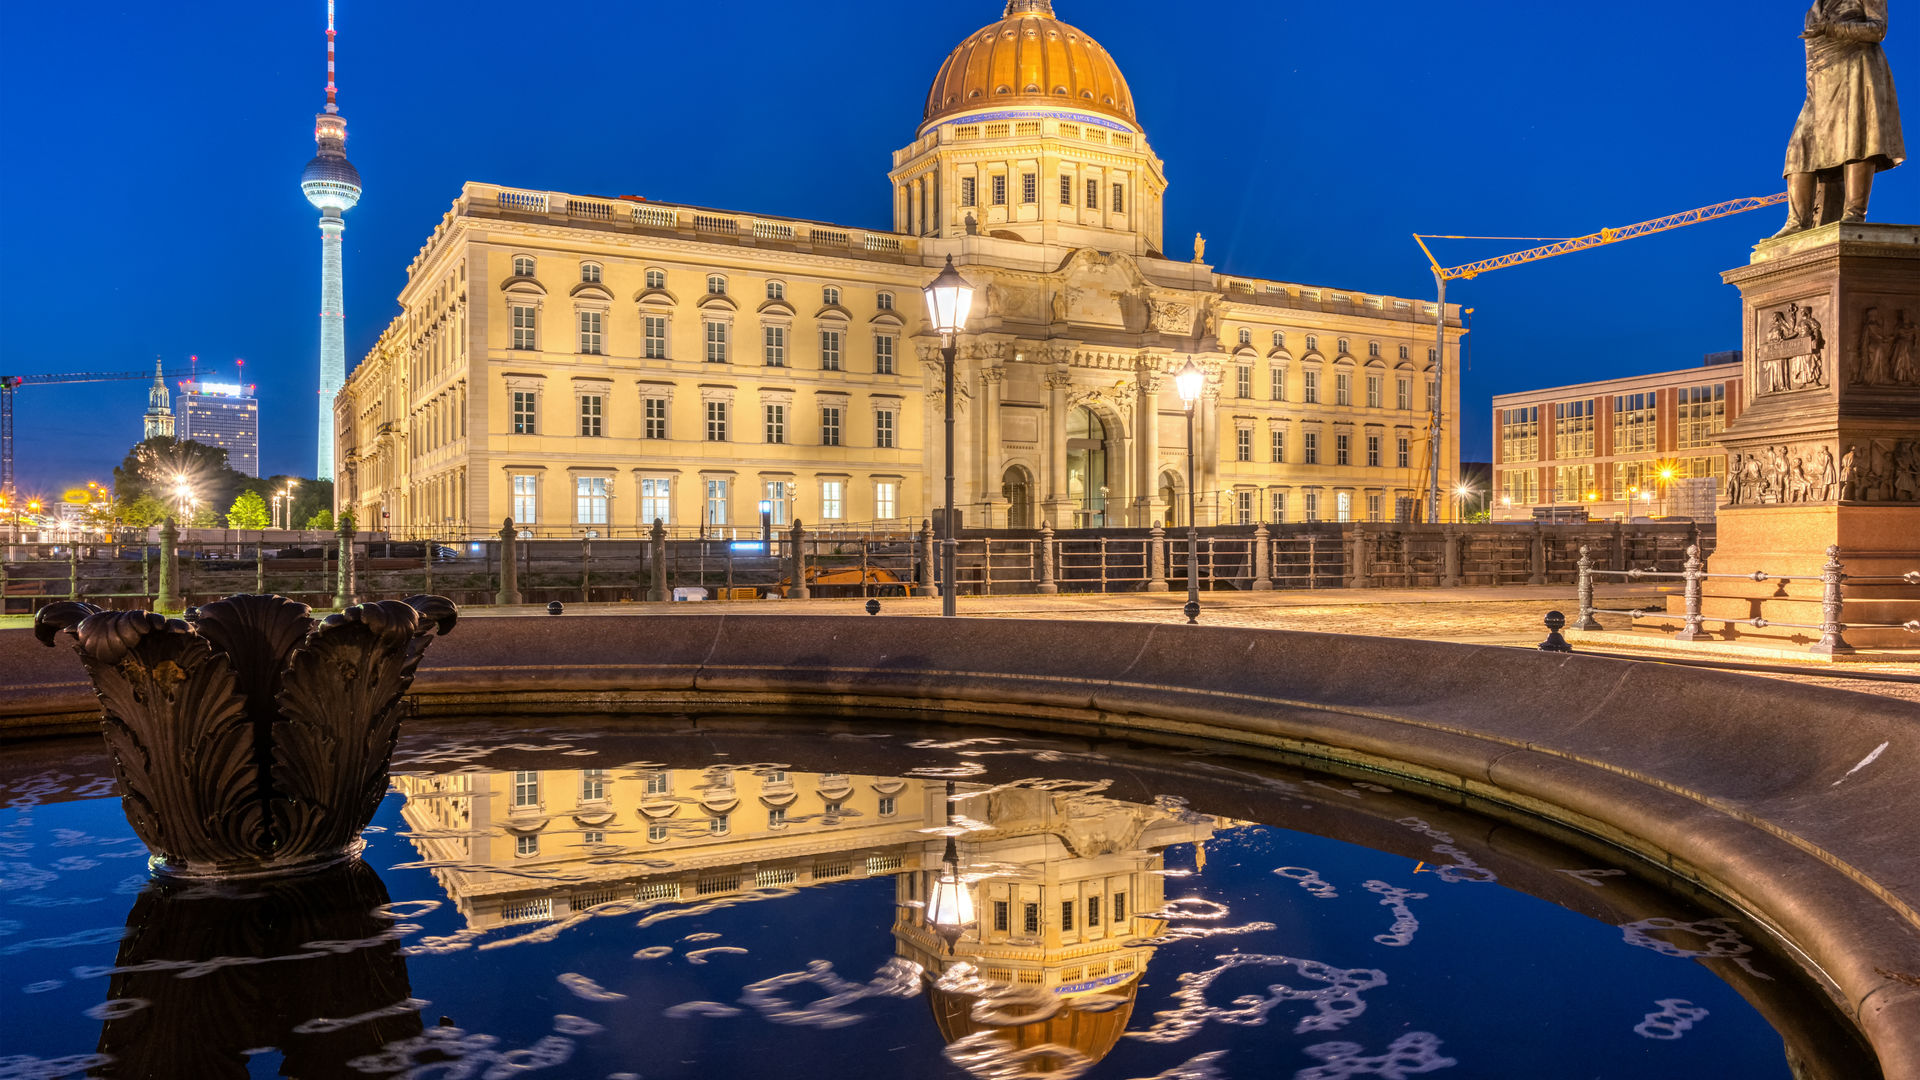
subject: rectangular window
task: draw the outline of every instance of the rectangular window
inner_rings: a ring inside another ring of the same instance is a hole
[[[768,809],[768,829],[773,830],[784,828],[786,824],[786,809],[777,807]]]
[[[1073,203],[1072,194],[1072,179],[1070,175],[1064,173],[1060,178],[1060,205],[1071,207]]]
[[[1273,489],[1270,493],[1270,520],[1275,523],[1286,523],[1287,492]]]
[[[602,437],[604,433],[603,419],[604,399],[602,395],[590,394],[579,396],[580,424],[580,436],[585,437]]]
[[[764,406],[765,416],[765,441],[769,444],[784,444],[786,440],[786,407],[782,404],[769,404]]]
[[[1397,439],[1397,468],[1405,469],[1410,467],[1410,441],[1408,437],[1402,436]]]
[[[1319,371],[1309,369],[1304,372],[1304,390],[1303,399],[1306,404],[1318,404],[1320,400],[1319,393]]]
[[[875,374],[894,375],[895,365],[895,351],[896,339],[888,335],[876,335],[875,340]]]
[[[1236,369],[1236,397],[1243,398],[1252,398],[1252,374],[1253,370],[1251,365],[1238,365]]]
[[[1037,174],[1022,174],[1022,203],[1030,205],[1037,203]]]
[[[728,363],[728,323],[710,321],[705,323],[705,362],[710,363]]]
[[[880,448],[893,448],[895,444],[895,413],[890,410],[876,410],[875,417],[875,447]]]
[[[1061,902],[1061,931],[1066,932],[1072,932],[1074,928],[1075,905],[1073,901],[1069,900]]]
[[[962,177],[960,183],[960,205],[964,208],[971,208],[977,206],[977,180],[973,177]]]
[[[1283,365],[1275,364],[1270,370],[1271,392],[1271,401],[1286,401],[1286,370]]]
[[[608,507],[611,479],[602,477],[577,477],[576,482],[576,523],[586,525],[604,525],[608,523]]]
[[[528,305],[511,305],[512,347],[516,350],[533,350],[537,348],[535,340],[536,309]]]
[[[1250,429],[1243,428],[1236,431],[1236,462],[1248,462],[1252,461],[1251,450],[1251,443],[1252,433]]]
[[[1350,406],[1352,402],[1352,377],[1350,373],[1341,372],[1336,374],[1336,399],[1335,404],[1341,406]]]
[[[1350,465],[1350,453],[1351,435],[1344,433],[1336,433],[1336,465],[1343,466]]]
[[[709,823],[709,831],[711,835],[726,835],[730,832],[729,818],[725,815],[710,816]]]
[[[1305,519],[1309,522],[1319,522],[1319,493],[1314,491],[1309,491],[1304,494]]]
[[[1251,490],[1240,490],[1235,492],[1236,519],[1238,524],[1252,524],[1254,516],[1254,502],[1255,492]],[[1089,923],[1096,921],[1090,910],[1089,917]]]
[[[727,442],[727,403],[723,401],[708,401],[706,405],[706,442]]]
[[[1648,453],[1657,449],[1655,393],[1649,392],[1615,395],[1614,402],[1612,453],[1616,455],[1632,453]]]
[[[823,407],[821,411],[821,446],[841,446],[841,431],[842,409],[838,407]]]
[[[1380,468],[1382,464],[1382,437],[1375,434],[1368,434],[1366,438],[1367,458],[1366,463],[1369,468]]]
[[[704,522],[708,526],[724,526],[730,521],[728,498],[728,481],[724,479],[707,479],[706,484],[706,505]]]
[[[821,482],[821,495],[822,519],[832,521],[843,520],[845,515],[844,496],[844,481],[833,480]]]
[[[667,355],[667,318],[660,316],[644,316],[643,321],[644,343],[644,357],[648,359],[665,359]]]
[[[656,521],[669,526],[673,523],[670,478],[658,477],[641,479],[641,522],[649,527]]]
[[[670,793],[670,773],[657,771],[646,773],[644,785],[644,793],[648,795],[662,795]]]
[[[1430,414],[1437,414],[1440,407],[1440,391],[1439,382],[1429,379],[1426,384],[1426,408]]]
[[[775,367],[787,366],[787,328],[780,326],[767,326],[763,328],[764,346],[764,366]]]
[[[1499,435],[1501,451],[1500,462],[1505,463],[1538,461],[1539,457],[1539,406],[1530,406],[1521,408],[1501,410]]]
[[[770,524],[774,526],[783,526],[788,524],[790,519],[791,495],[790,486],[786,481],[769,481],[764,483],[764,501],[768,504]]]
[[[1124,184],[1116,181],[1112,186],[1112,195],[1110,207],[1112,213],[1125,213]]]
[[[589,769],[581,772],[581,802],[606,800],[607,782],[607,769]]]
[[[1285,428],[1275,427],[1270,432],[1271,463],[1285,463]]]
[[[1503,495],[1515,505],[1524,506],[1537,504],[1539,500],[1539,476],[1534,468],[1502,471]]]
[[[1097,179],[1086,179],[1086,199],[1085,204],[1087,209],[1098,209],[1098,203],[1099,185]]]
[[[879,481],[875,487],[875,517],[879,520],[890,520],[898,516],[897,501],[897,483],[890,481]]]
[[[1555,502],[1586,503],[1588,494],[1597,494],[1595,479],[1595,466],[1591,464],[1574,466],[1560,466],[1555,468]]]
[[[992,206],[1003,206],[1007,204],[1007,177],[1003,175],[995,175],[991,178]]]
[[[537,391],[512,391],[512,434],[537,434]]]
[[[1366,405],[1370,408],[1382,408],[1383,394],[1383,380],[1381,376],[1369,375],[1366,381]]]
[[[1317,432],[1309,431],[1303,433],[1304,443],[1304,464],[1315,465],[1319,464],[1318,447],[1319,440]]]
[[[512,776],[512,805],[516,807],[527,807],[539,805],[539,786],[538,773],[534,771],[515,771]]]
[[[1025,933],[1034,934],[1039,932],[1039,904],[1028,903],[1023,905],[1023,928]]]
[[[668,438],[667,423],[667,399],[658,397],[643,398],[643,437],[647,439],[662,440]]]
[[[1717,435],[1724,430],[1726,423],[1726,387],[1724,383],[1680,388],[1676,391],[1678,448],[1690,449],[1710,447],[1715,444]]]
[[[537,475],[520,474],[512,476],[512,494],[513,520],[520,525],[537,524]]]
[[[1410,411],[1412,407],[1412,380],[1407,378],[1398,378],[1397,383],[1397,389],[1396,408],[1403,411]]]
[[[515,850],[516,856],[528,857],[537,855],[539,851],[539,835],[516,836],[515,843]]]
[[[897,803],[895,797],[885,796],[878,799],[878,814],[883,817],[892,816],[897,813]]]
[[[599,355],[603,353],[603,313],[596,311],[582,311],[578,313],[579,319],[579,353],[587,355]]]
[[[821,370],[842,370],[842,332],[837,330],[822,330],[821,335]]]
[[[998,932],[1010,932],[1010,901],[996,900],[993,904],[993,929]]]
[[[1117,923],[1125,921],[1127,917],[1127,894],[1123,892],[1116,892],[1112,899],[1112,922]]]
[[[1555,454],[1558,459],[1592,458],[1595,454],[1595,403],[1592,398],[1578,401],[1555,403]]]
[[[1383,504],[1384,496],[1379,494],[1368,494],[1367,499],[1367,521],[1372,522],[1379,522],[1383,520]]]
[[[1353,505],[1351,492],[1336,492],[1337,520],[1343,523],[1352,521],[1352,515]]]

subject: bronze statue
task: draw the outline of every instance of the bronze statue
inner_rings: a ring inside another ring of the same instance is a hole
[[[1887,30],[1887,0],[1815,0],[1805,19],[1807,97],[1788,146],[1784,171],[1789,183],[1789,219],[1776,238],[1835,221],[1864,221],[1874,175],[1902,164],[1905,153],[1890,65],[1881,46]],[[1823,185],[1827,193],[1815,208],[1816,190]],[[1844,189],[1844,202],[1834,195]]]

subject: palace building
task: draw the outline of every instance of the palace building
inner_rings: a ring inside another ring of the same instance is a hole
[[[892,156],[892,228],[869,229],[710,208],[468,183],[411,265],[398,316],[335,397],[336,502],[367,527],[479,536],[508,518],[538,536],[631,535],[658,520],[678,531],[753,527],[765,500],[776,524],[913,526],[941,500],[943,407],[939,338],[928,330],[922,289],[949,256],[977,292],[967,332],[958,338],[955,504],[968,527],[1185,525],[1188,425],[1170,376],[1193,358],[1210,376],[1194,419],[1200,522],[1384,520],[1425,489],[1433,415],[1439,413],[1442,483],[1456,475],[1458,309],[1427,302],[1215,272],[1197,236],[1190,260],[1170,256],[1163,234],[1167,180],[1116,61],[1083,31],[1056,18],[1050,0],[1011,0],[1001,19],[966,37],[938,69],[911,142]]]

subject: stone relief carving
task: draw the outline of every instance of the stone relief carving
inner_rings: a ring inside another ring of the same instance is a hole
[[[1150,323],[1153,330],[1160,333],[1188,336],[1192,333],[1194,322],[1194,310],[1191,304],[1178,302],[1150,300]]]
[[[1825,388],[1829,383],[1825,351],[1824,330],[1812,304],[1804,305],[1792,301],[1784,308],[1760,314],[1767,328],[1755,351],[1756,376],[1756,396]]]
[[[1733,506],[1793,503],[1815,503],[1830,502],[1838,498],[1840,476],[1832,449],[1824,443],[1800,443],[1757,447],[1747,451],[1729,450],[1726,501]]]
[[[1122,379],[1111,386],[1087,388],[1069,393],[1067,400],[1068,407],[1105,405],[1123,415],[1132,407],[1137,391],[1135,385]]]
[[[1878,503],[1920,503],[1920,439],[1865,439],[1850,443],[1842,455],[1839,470],[1840,497],[1843,501]]]
[[[1863,314],[1849,384],[1859,386],[1920,387],[1920,356],[1916,356],[1916,339],[1920,337],[1920,324],[1905,310],[1896,311],[1890,321],[1877,306],[1866,308]]]

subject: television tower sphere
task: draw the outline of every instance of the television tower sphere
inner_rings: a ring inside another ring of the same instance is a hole
[[[303,169],[301,184],[305,196],[314,207],[323,211],[343,212],[356,206],[362,191],[360,175],[345,155],[346,123],[344,118],[336,114],[322,113],[316,119],[315,137],[320,150]]]

